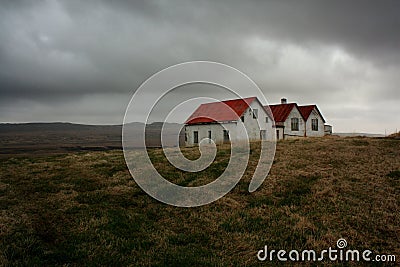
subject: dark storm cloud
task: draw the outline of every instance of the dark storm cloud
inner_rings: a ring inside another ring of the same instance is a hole
[[[217,61],[231,65],[247,73],[266,92],[270,102],[277,102],[281,96],[287,96],[291,101],[319,103],[327,117],[336,117],[335,111],[339,104],[363,113],[360,107],[369,106],[371,112],[375,103],[386,103],[400,99],[399,81],[400,59],[399,47],[400,1],[369,2],[365,1],[96,1],[44,1],[2,1],[0,11],[0,121],[59,120],[50,111],[55,103],[65,103],[60,108],[65,120],[82,122],[113,123],[115,118],[122,117],[127,100],[140,83],[156,72],[168,66],[186,61],[197,60]],[[36,112],[27,117],[25,112],[18,112],[20,105],[36,107]],[[108,115],[101,113],[99,106],[108,105]],[[104,116],[104,120],[94,115],[97,111]],[[332,99],[338,104],[331,106]],[[379,130],[370,125],[372,131]],[[340,118],[333,123],[341,123]]]

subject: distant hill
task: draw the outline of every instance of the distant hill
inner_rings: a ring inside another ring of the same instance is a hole
[[[122,125],[89,125],[57,122],[55,123],[0,123],[0,155],[29,154],[49,154],[72,151],[122,149],[121,139],[122,133]],[[157,147],[161,146],[160,135],[162,123],[154,123],[146,126],[146,141],[147,147]],[[129,129],[129,134],[131,137],[133,147],[143,146],[141,140],[137,140],[137,136],[143,127],[143,123],[134,122],[126,125]],[[176,134],[182,126],[180,124],[170,123],[166,123],[165,126],[167,144],[176,145]],[[179,140],[183,141],[183,136],[181,135]]]
[[[385,135],[381,134],[364,133],[334,133],[331,135],[336,135],[342,137],[354,137],[358,136],[369,137],[385,137]]]
[[[113,131],[117,130],[121,130],[121,125],[90,125],[69,123],[59,122],[52,123],[0,123],[0,133],[11,133],[9,132],[24,134],[31,132],[58,132],[62,131],[62,132],[66,131],[70,132],[71,131],[87,131],[100,130],[104,131],[109,130]]]

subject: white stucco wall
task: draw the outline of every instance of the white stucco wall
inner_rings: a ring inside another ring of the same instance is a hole
[[[298,109],[296,108],[298,107],[294,107],[292,110],[284,123],[284,133],[285,137],[284,138],[296,137],[297,136],[304,137],[305,131],[305,122]],[[291,128],[291,119],[294,118],[298,118],[299,120],[299,131],[292,131]]]
[[[186,142],[187,145],[194,145],[194,132],[198,130],[198,142],[200,143],[202,139],[207,138],[210,130],[211,132],[211,138],[215,143],[219,144],[224,142],[224,130],[229,131],[229,136],[230,140],[236,139],[237,140],[244,140],[247,138],[246,132],[243,130],[241,131],[242,128],[238,126],[239,120],[234,122],[214,123],[207,124],[187,125],[185,126]]]
[[[249,140],[260,140],[260,130],[266,130],[266,140],[273,140],[275,137],[275,132],[273,128],[273,124],[271,118],[269,118],[263,107],[259,103],[258,101],[253,101],[248,109],[243,113],[244,119],[244,124],[246,128],[249,135]],[[254,119],[252,110],[258,109],[258,115],[257,119]],[[268,117],[268,122],[266,122],[266,117]]]
[[[213,142],[219,143],[223,142],[223,132],[224,128],[219,124],[204,124],[200,125],[186,125],[185,128],[185,141],[187,145],[193,145],[194,143],[194,131],[198,131],[198,138],[199,144],[202,139],[207,138],[208,138],[208,131],[211,131],[211,139],[215,141]]]
[[[324,136],[324,123],[321,117],[316,109],[314,107],[314,109],[309,116],[306,122],[306,135],[309,137],[319,137]],[[312,128],[312,119],[318,119],[318,131],[313,131]]]

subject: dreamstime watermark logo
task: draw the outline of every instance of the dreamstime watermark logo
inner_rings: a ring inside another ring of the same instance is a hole
[[[269,250],[267,246],[257,252],[257,259],[261,261],[272,261],[276,260],[281,261],[321,261],[325,260],[334,261],[355,261],[378,262],[396,262],[396,256],[391,254],[374,254],[371,250],[365,249],[367,250],[360,251],[356,249],[345,249],[347,246],[347,241],[343,238],[339,238],[336,243],[336,248],[329,247],[328,249],[322,250],[318,252],[314,250],[304,250],[300,251],[296,249],[288,251],[282,249],[278,250],[273,249]]]
[[[262,105],[268,106],[265,96],[255,83],[247,76],[235,68],[219,63],[203,61],[197,61],[179,64],[169,67],[155,74],[148,79],[136,90],[127,107],[123,124],[122,141],[125,160],[132,176],[136,182],[147,194],[160,201],[167,204],[182,207],[191,207],[205,205],[217,200],[232,190],[242,177],[248,165],[250,152],[249,134],[254,134],[248,132],[249,127],[241,120],[221,121],[209,114],[207,119],[218,123],[198,126],[198,143],[201,156],[195,160],[190,160],[183,155],[179,145],[179,134],[185,131],[186,126],[174,128],[174,134],[171,133],[171,122],[178,121],[183,111],[190,109],[192,113],[201,103],[210,102],[220,102],[229,99],[241,99],[251,96],[257,97],[260,108],[256,107],[258,114],[272,114],[268,108],[264,109]],[[211,131],[221,135],[229,131],[230,155],[229,162],[222,174],[208,184],[195,187],[187,187],[174,184],[163,177],[154,165],[148,154],[147,146],[155,132],[151,130],[154,125],[161,125],[161,144],[165,156],[168,160],[179,172],[199,172],[210,167],[216,157],[217,147],[215,139],[211,137]],[[261,148],[256,168],[248,188],[249,192],[255,191],[262,183],[268,174],[275,154],[276,138],[271,129],[265,129],[271,139],[261,142]],[[253,115],[252,130],[257,129],[260,137],[265,121],[265,117],[259,118]],[[223,107],[225,113],[237,115],[236,111],[229,105]],[[256,108],[250,107],[253,112]]]

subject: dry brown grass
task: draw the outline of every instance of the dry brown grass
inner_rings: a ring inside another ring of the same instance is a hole
[[[396,133],[391,134],[387,137],[392,138],[400,138],[400,132],[396,132]]]
[[[335,246],[337,239],[344,237],[352,249],[369,249],[377,253],[395,254],[400,259],[400,141],[391,139],[351,138],[332,138],[289,140],[278,143],[276,156],[269,176],[257,191],[250,194],[247,190],[255,164],[250,164],[244,177],[232,192],[212,204],[196,208],[177,208],[160,203],[150,197],[135,184],[126,167],[121,151],[74,153],[50,157],[32,157],[0,159],[0,262],[5,265],[136,265],[202,266],[217,265],[222,266],[257,265],[256,252],[265,245],[275,249],[311,249],[320,250]],[[219,149],[216,163],[212,172],[204,172],[195,176],[181,174],[165,163],[160,150],[152,149],[150,153],[154,162],[170,180],[190,186],[208,182],[213,179],[213,175],[224,169],[229,152],[225,146]],[[199,157],[195,148],[185,148],[183,152],[193,158]],[[253,143],[253,162],[259,148]],[[277,260],[269,265],[279,265]]]

